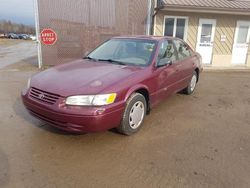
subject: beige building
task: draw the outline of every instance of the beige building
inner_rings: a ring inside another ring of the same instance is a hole
[[[243,67],[250,68],[250,4],[250,0],[163,0],[158,2],[156,10],[155,8],[154,27],[154,35],[179,37],[185,40],[190,46],[201,54],[203,58],[203,62],[206,66],[221,67]]]

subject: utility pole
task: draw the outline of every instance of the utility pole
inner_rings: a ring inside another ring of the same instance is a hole
[[[33,1],[34,5],[35,21],[36,35],[36,39],[38,54],[38,66],[40,70],[42,67],[42,52],[41,48],[40,33],[39,15],[38,0],[35,0]]]

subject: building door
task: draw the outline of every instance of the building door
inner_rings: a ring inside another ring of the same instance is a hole
[[[242,65],[246,64],[247,54],[249,46],[250,30],[250,22],[244,21],[238,21],[237,24],[237,26],[235,34],[234,42],[232,56],[232,64],[238,65]]]
[[[205,64],[211,64],[212,61],[213,45],[215,35],[216,21],[215,19],[200,19],[199,22],[198,34],[197,41],[196,51],[200,53],[202,57],[204,65]]]

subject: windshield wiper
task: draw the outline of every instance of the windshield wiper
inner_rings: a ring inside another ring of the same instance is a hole
[[[87,59],[95,61],[104,61],[117,64],[122,65],[128,65],[126,63],[119,61],[111,59],[98,59],[92,58],[89,56],[87,56],[82,59]]]
[[[85,59],[96,61],[100,61],[98,59],[92,58],[88,56],[87,56],[82,59]]]
[[[107,61],[108,62],[117,64],[122,65],[128,65],[126,63],[119,61],[111,59],[99,59],[99,61]]]

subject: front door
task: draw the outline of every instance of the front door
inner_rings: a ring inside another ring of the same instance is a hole
[[[180,65],[180,62],[178,62],[176,51],[172,40],[165,40],[158,45],[160,45],[158,53],[157,61],[157,65],[162,61],[166,62],[171,61],[171,63],[167,65],[163,66],[157,66],[153,72],[151,81],[151,85],[155,88],[153,90],[153,94],[151,97],[151,102],[152,106],[153,106],[160,102],[175,92],[176,92],[178,86],[178,82],[180,79],[180,73],[179,69]]]
[[[250,22],[244,21],[238,21],[237,23],[237,27],[236,29],[234,42],[232,56],[232,64],[238,65],[242,65],[246,64],[247,54],[249,46],[250,30]]]
[[[199,22],[198,35],[197,42],[196,51],[201,54],[203,60],[203,64],[207,64],[207,65],[211,64],[212,61],[213,45],[215,35],[216,21],[215,19],[200,19]]]

